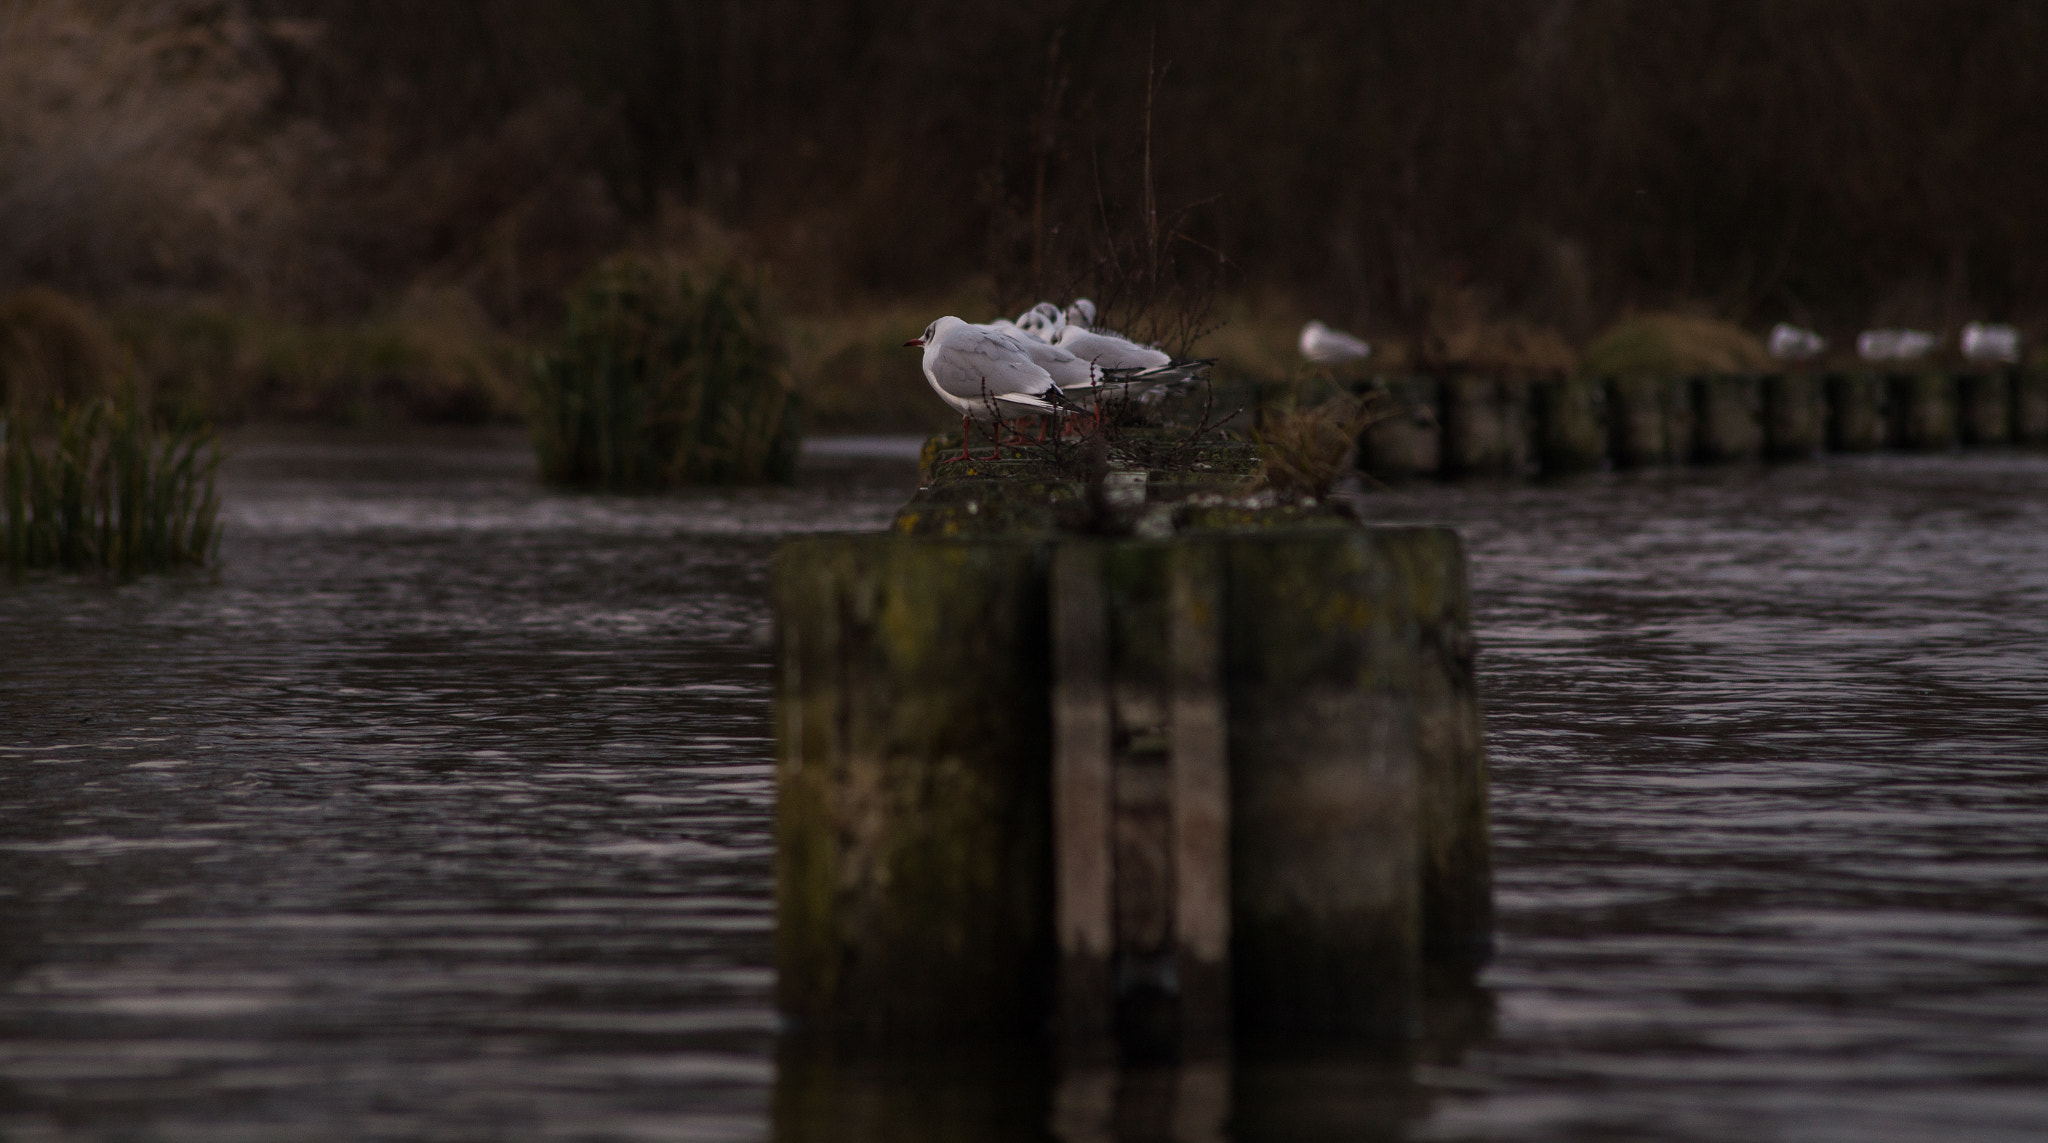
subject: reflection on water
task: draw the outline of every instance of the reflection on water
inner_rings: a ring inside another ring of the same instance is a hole
[[[106,588],[49,578],[0,589],[0,1138],[145,1140],[958,1138],[1177,1139],[2027,1139],[2048,1131],[2048,461],[2014,455],[1854,458],[1811,466],[1588,480],[1572,487],[1420,487],[1375,498],[1387,518],[1456,523],[1472,545],[1494,776],[1502,949],[1483,986],[1430,1007],[1430,1038],[1413,1068],[1326,1061],[1057,1074],[1042,1059],[832,1063],[777,1053],[769,965],[768,757],[762,585],[775,539],[796,530],[880,527],[906,492],[911,468],[860,446],[813,458],[799,489],[636,499],[543,494],[521,448],[481,440],[399,448],[332,442],[246,444],[229,470],[223,573]]]

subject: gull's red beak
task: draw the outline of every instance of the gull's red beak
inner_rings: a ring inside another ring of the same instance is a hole
[[[903,343],[903,347],[922,347],[925,343],[923,338],[919,337],[907,341]]]

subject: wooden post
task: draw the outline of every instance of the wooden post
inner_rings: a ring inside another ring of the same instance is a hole
[[[1617,468],[1636,468],[1682,462],[1688,458],[1692,433],[1692,415],[1688,384],[1682,380],[1643,374],[1610,379],[1607,386],[1608,453]]]
[[[1408,609],[1417,623],[1417,652],[1413,699],[1416,716],[1422,867],[1423,956],[1429,963],[1464,975],[1476,970],[1492,955],[1494,928],[1488,770],[1474,664],[1476,646],[1472,631],[1465,557],[1459,536],[1447,529],[1376,530],[1383,547],[1400,566],[1409,591]]]
[[[1743,374],[1714,374],[1695,378],[1693,387],[1696,415],[1693,459],[1706,464],[1753,460],[1762,454],[1764,441],[1761,386],[1758,376]]]
[[[1102,584],[1100,547],[1072,542],[1057,549],[1052,566],[1055,757],[1053,774],[1057,932],[1061,956],[1059,1012],[1063,1049],[1070,1060],[1106,1055],[1114,1008],[1111,958],[1114,951],[1112,827],[1112,720],[1109,669],[1108,603]]]
[[[1947,374],[1931,373],[1893,374],[1887,378],[1890,419],[1888,438],[1895,447],[1919,450],[1944,450],[1955,446],[1957,438],[1955,386]]]
[[[1419,968],[1421,912],[1414,682],[1416,631],[1404,575],[1386,552],[1385,531],[1265,534],[1226,548],[1228,591],[1226,638],[1232,798],[1233,989],[1240,1043],[1271,1046],[1327,1039],[1355,1039],[1397,1051],[1405,1044]]]
[[[1359,467],[1378,478],[1390,481],[1434,474],[1439,470],[1442,447],[1439,407],[1438,383],[1432,378],[1416,376],[1385,379],[1384,390],[1393,404],[1392,415],[1367,427],[1360,439]]]
[[[1604,390],[1599,383],[1586,378],[1566,377],[1540,382],[1535,388],[1539,466],[1544,475],[1560,475],[1599,470],[1607,452],[1607,437],[1603,420]]]
[[[777,681],[777,984],[779,1005],[800,1031],[837,1041],[902,1048],[922,1041],[1038,1035],[1049,1011],[1053,959],[1046,565],[1042,547],[1020,541],[960,543],[876,535],[798,539],[785,544],[775,560],[772,590],[782,643]]]
[[[2012,394],[2012,436],[2015,443],[2033,447],[2048,445],[2048,362],[2038,361],[2027,367],[2016,366],[2006,370]]]
[[[1768,374],[1763,380],[1764,428],[1764,450],[1767,457],[1776,461],[1811,459],[1825,445],[1826,407],[1820,379],[1809,373]]]
[[[1886,444],[1886,392],[1882,377],[1871,373],[1841,373],[1827,376],[1823,381],[1828,404],[1827,446],[1830,451],[1853,453],[1875,451]]]
[[[1530,420],[1527,384],[1468,374],[1453,376],[1442,384],[1442,449],[1440,471],[1447,476],[1509,476],[1522,474],[1530,459]]]
[[[1958,410],[1958,434],[1963,444],[1974,446],[2004,445],[2012,439],[2012,420],[2013,402],[2007,373],[2002,370],[1963,374],[1956,378]]]

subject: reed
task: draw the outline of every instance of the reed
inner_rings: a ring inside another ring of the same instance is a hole
[[[119,578],[211,563],[220,540],[215,476],[223,454],[214,430],[189,419],[158,427],[127,391],[119,397],[53,405],[41,416],[13,410],[0,414],[0,565],[13,572],[48,568],[109,573]]]
[[[553,483],[618,491],[648,491],[688,484],[745,484],[792,479],[798,443],[797,405],[781,331],[753,278],[735,265],[696,274],[648,259],[624,258],[601,265],[571,294],[561,342],[537,361],[531,423],[543,477]]]

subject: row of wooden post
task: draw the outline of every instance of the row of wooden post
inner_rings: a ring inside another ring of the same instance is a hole
[[[1941,450],[1961,446],[2048,446],[2048,373],[2013,369],[1980,372],[1734,374],[1677,377],[1568,378],[1531,382],[1476,376],[1390,378],[1378,382],[1392,398],[1395,414],[1365,430],[1360,465],[1380,477],[1558,474],[1688,463],[1803,459],[1825,452],[1866,452],[1882,449]]]
[[[1398,1054],[1413,1032],[1416,993],[1425,968],[1470,973],[1491,946],[1491,868],[1486,779],[1462,549],[1454,532],[1430,528],[1324,528],[1137,540],[1084,538],[951,541],[882,535],[794,540],[778,554],[773,591],[778,627],[777,963],[779,1004],[799,1036],[869,1049],[1052,1036],[1066,1056],[1205,1058],[1253,1047],[1340,1043]]]

